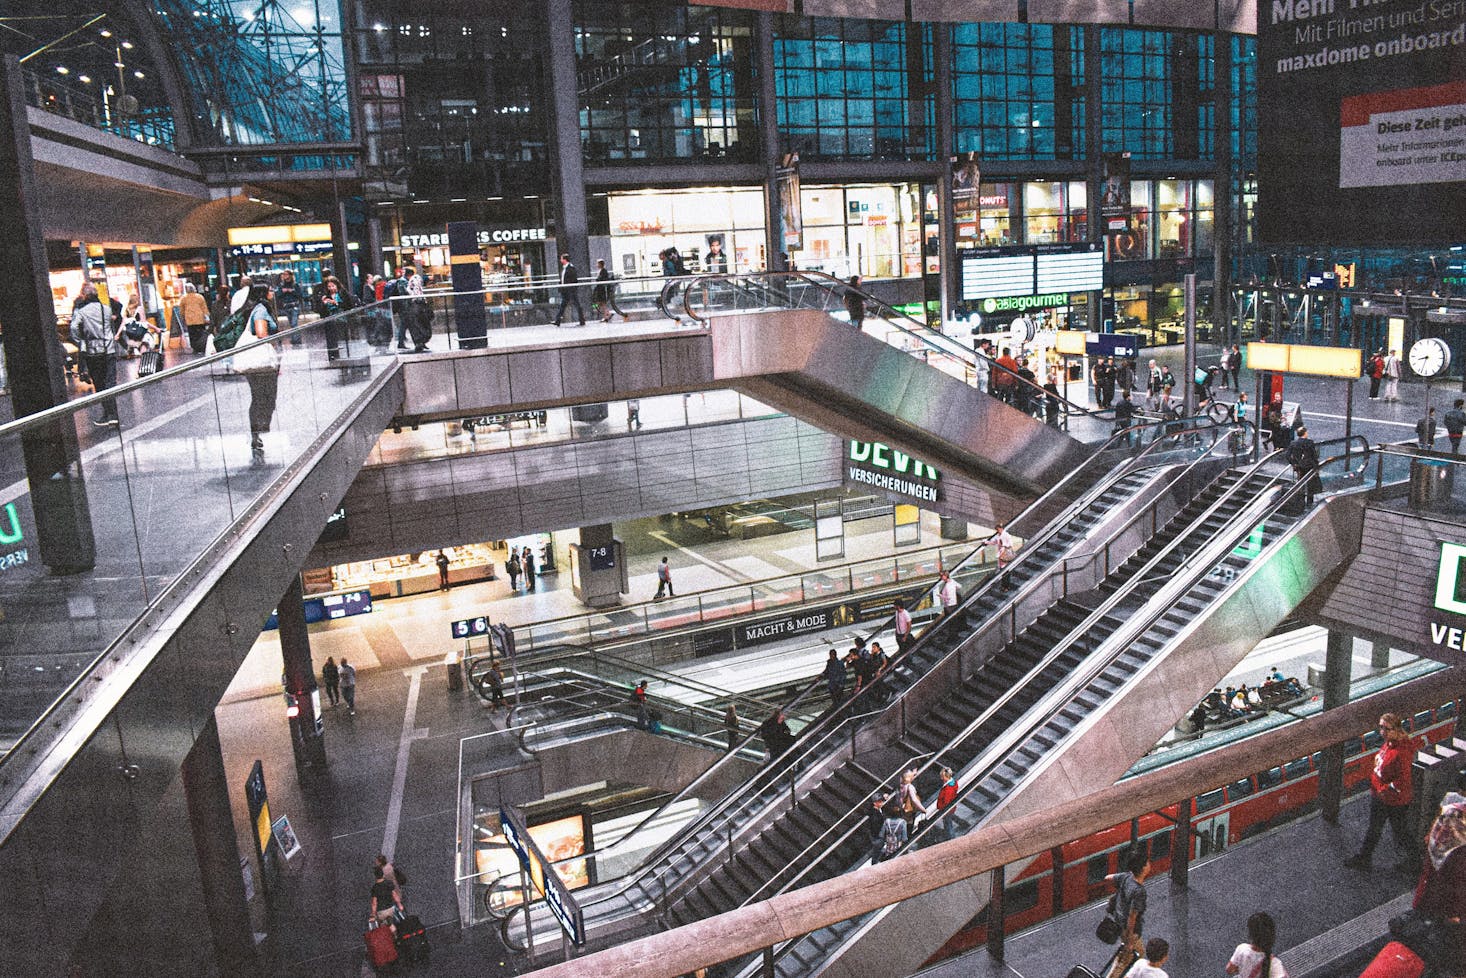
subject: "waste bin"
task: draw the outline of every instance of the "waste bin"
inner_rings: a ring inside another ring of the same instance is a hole
[[[449,691],[459,691],[463,689],[463,666],[461,657],[456,657],[453,661],[448,664],[448,687]]]
[[[1455,466],[1448,461],[1417,457],[1412,459],[1410,464],[1409,503],[1412,508],[1425,509],[1439,508],[1452,497]]]

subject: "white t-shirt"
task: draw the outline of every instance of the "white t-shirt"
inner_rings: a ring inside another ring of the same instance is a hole
[[[944,609],[955,607],[958,601],[958,591],[956,581],[950,578],[940,585],[938,596],[940,602]]]
[[[1134,964],[1132,968],[1126,972],[1125,978],[1168,978],[1167,972],[1160,968],[1149,963],[1146,959],[1142,958]]]
[[[1269,976],[1263,976],[1259,974],[1264,956],[1262,952],[1254,949],[1250,943],[1243,943],[1238,945],[1228,963],[1237,967],[1237,978],[1288,978],[1286,970],[1279,958],[1275,954],[1271,961]]]

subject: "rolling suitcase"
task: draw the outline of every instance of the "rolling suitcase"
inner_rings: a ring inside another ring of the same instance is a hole
[[[364,935],[368,959],[374,969],[383,969],[395,963],[399,956],[391,927],[371,921]]]
[[[402,960],[410,966],[428,963],[430,949],[425,929],[419,917],[414,914],[407,914],[398,919],[396,926],[398,950]]]
[[[1375,957],[1359,978],[1420,978],[1425,966],[1423,960],[1405,945],[1397,941],[1391,941]]]

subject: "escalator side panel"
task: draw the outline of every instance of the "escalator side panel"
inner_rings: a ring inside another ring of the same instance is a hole
[[[1293,534],[1263,560],[1246,569],[1224,599],[1193,617],[1187,629],[1168,642],[1168,648],[1093,716],[1088,717],[1059,757],[1017,790],[997,816],[1005,821],[1112,785],[1256,646],[1257,641],[1293,613],[1332,573],[1358,552],[1363,526],[1363,505],[1357,498],[1330,498],[1310,513]]]
[[[1080,442],[891,346],[815,310],[790,310],[714,317],[710,324],[715,377],[738,388],[743,380],[756,381],[749,393],[792,414],[851,438],[884,441],[936,464],[971,468],[1002,491],[1035,495],[1058,482],[1087,458],[1091,451]]]

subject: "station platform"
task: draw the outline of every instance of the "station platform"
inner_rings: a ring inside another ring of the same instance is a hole
[[[1331,943],[1342,952],[1354,938],[1358,947],[1385,936],[1368,930],[1377,915],[1351,923],[1412,890],[1416,875],[1394,870],[1392,840],[1383,841],[1372,872],[1346,869],[1342,861],[1356,850],[1368,821],[1367,792],[1344,803],[1337,826],[1313,813],[1191,864],[1189,887],[1175,887],[1167,875],[1146,881],[1148,900],[1144,935],[1165,938],[1171,945],[1170,959],[1162,968],[1171,976],[1221,975],[1235,947],[1246,940],[1246,919],[1260,909],[1273,915],[1278,927],[1277,955],[1293,978],[1304,978],[1330,965],[1318,943],[1302,946],[1340,927],[1354,927],[1349,939]],[[1097,902],[1006,938],[1002,962],[980,948],[918,972],[922,978],[1059,978],[1077,963],[1098,971],[1111,952],[1093,936],[1105,904]]]

